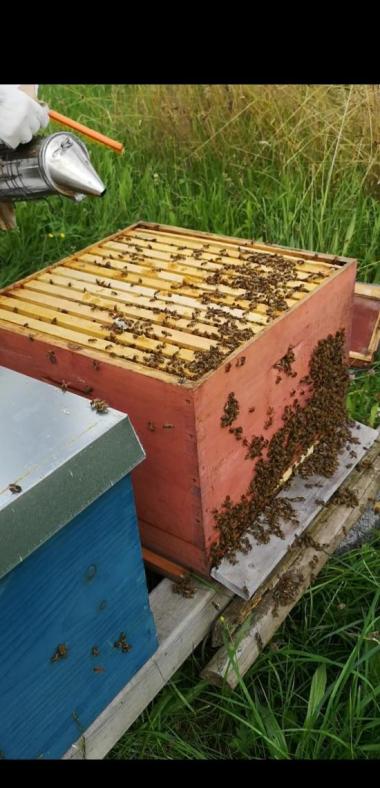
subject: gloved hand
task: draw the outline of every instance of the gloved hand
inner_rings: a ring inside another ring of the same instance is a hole
[[[38,85],[0,85],[0,140],[13,149],[17,148],[19,144],[26,143],[42,128],[46,127],[49,121],[48,108],[45,104],[38,103],[37,98]],[[0,229],[5,231],[17,228],[15,210],[11,202],[2,202],[0,206]]]
[[[48,110],[46,105],[42,105],[25,92],[15,85],[0,85],[0,140],[13,149],[17,148],[19,144],[28,143],[39,130],[46,127],[49,121]]]

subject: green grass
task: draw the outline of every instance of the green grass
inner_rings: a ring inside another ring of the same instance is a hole
[[[358,258],[360,280],[380,283],[380,254],[379,165],[380,109],[378,88],[359,86],[66,86],[43,86],[41,94],[51,107],[124,142],[127,150],[123,158],[102,147],[88,143],[93,163],[109,189],[102,200],[87,200],[79,206],[59,198],[17,206],[18,230],[0,234],[0,285],[6,285],[139,219],[156,221]],[[378,758],[380,749],[379,538],[370,545],[330,561],[314,585],[305,595],[276,635],[276,650],[267,647],[234,693],[214,689],[199,680],[199,673],[211,649],[200,647],[112,751],[111,758],[326,758]],[[357,372],[347,401],[352,416],[372,426],[380,425],[380,363],[370,373]]]

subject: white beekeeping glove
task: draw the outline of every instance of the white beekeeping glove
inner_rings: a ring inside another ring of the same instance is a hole
[[[40,103],[25,92],[25,89],[32,86],[22,86],[22,90],[18,85],[0,85],[0,140],[13,149],[17,148],[19,144],[28,143],[39,130],[46,127],[49,121],[48,108]]]
[[[48,107],[44,104],[37,102],[38,85],[0,85],[0,140],[13,149],[17,148],[19,144],[29,142],[35,133],[47,126],[49,120],[48,113]],[[17,228],[14,205],[10,202],[1,202],[0,207],[0,230],[6,231]]]

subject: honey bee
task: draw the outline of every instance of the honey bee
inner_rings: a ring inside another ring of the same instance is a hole
[[[21,492],[22,492],[22,488],[20,485],[13,483],[11,484],[10,484],[8,488],[10,492],[14,493],[12,494],[17,494]]]
[[[118,639],[114,644],[114,648],[117,648],[124,652],[128,652],[132,649],[131,645],[127,643],[126,638],[125,632],[121,632]]]
[[[64,644],[59,644],[57,647],[55,652],[51,658],[51,662],[55,662],[67,657],[68,655],[68,647]]]
[[[95,399],[90,402],[90,407],[98,413],[107,413],[109,408],[109,407],[108,403],[103,400],[99,399]]]
[[[47,354],[49,360],[52,364],[56,364],[57,363],[57,359],[54,351],[49,351]]]
[[[192,583],[191,576],[189,575],[185,575],[181,577],[173,584],[172,589],[173,593],[178,594],[186,598],[193,598],[196,592],[196,589]]]

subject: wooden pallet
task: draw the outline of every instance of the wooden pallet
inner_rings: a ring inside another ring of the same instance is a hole
[[[310,546],[291,551],[276,573],[271,577],[269,585],[261,588],[249,602],[244,602],[215,582],[206,583],[201,580],[194,579],[195,596],[191,598],[184,598],[173,593],[171,580],[163,579],[150,595],[150,601],[157,627],[160,646],[155,654],[65,755],[65,759],[102,759],[106,755],[170,679],[198,644],[213,630],[213,645],[221,647],[214,658],[204,670],[201,677],[219,686],[225,682],[233,688],[257,657],[261,649],[269,642],[276,630],[318,574],[329,557],[367,508],[370,498],[376,496],[380,488],[380,438],[365,456],[372,466],[352,471],[345,484],[357,494],[359,504],[355,509],[339,506],[323,510],[309,527],[308,532],[316,542],[323,544],[323,551]],[[276,610],[276,589],[284,573],[290,571],[304,577],[292,602]]]

